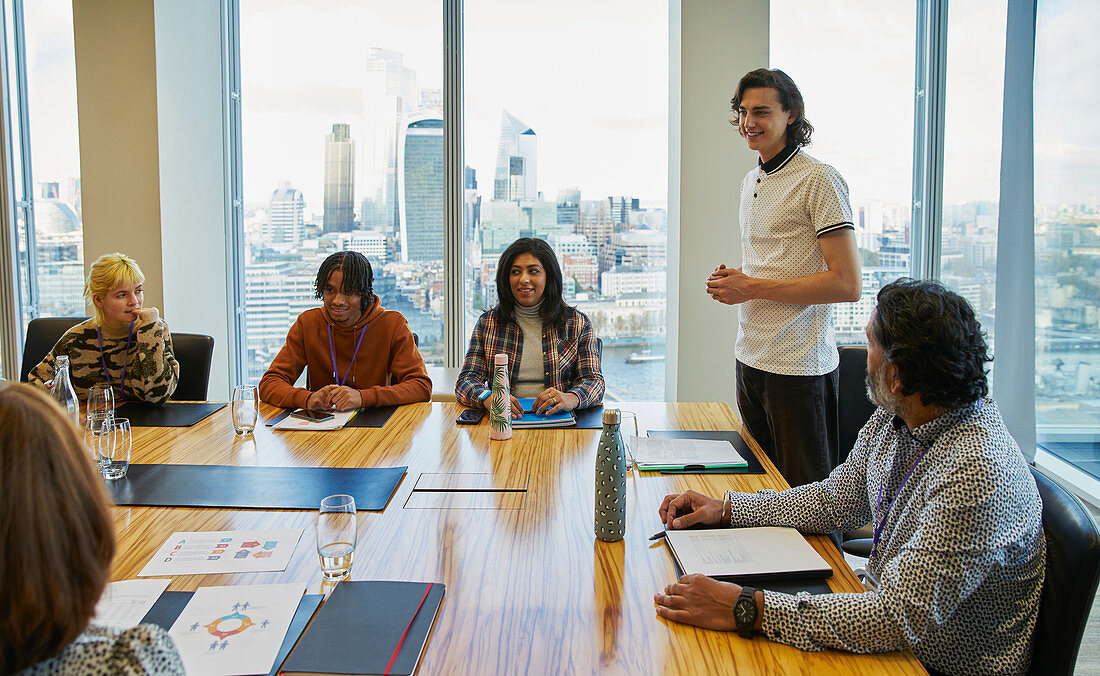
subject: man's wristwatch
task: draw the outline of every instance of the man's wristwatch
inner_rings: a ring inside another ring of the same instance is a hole
[[[741,592],[733,608],[733,613],[739,635],[745,638],[751,638],[758,615],[758,610],[755,597],[756,590],[750,587],[743,587]]]

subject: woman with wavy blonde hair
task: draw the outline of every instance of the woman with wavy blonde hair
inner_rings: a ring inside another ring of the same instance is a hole
[[[164,630],[151,624],[120,631],[91,623],[96,606],[109,578],[115,540],[104,485],[77,431],[54,402],[28,384],[0,383],[0,673],[45,674],[92,673],[131,674],[183,674],[183,667],[175,645]]]
[[[162,404],[174,393],[179,378],[179,365],[175,358],[168,327],[155,307],[143,308],[143,275],[136,261],[118,252],[100,256],[91,266],[84,295],[95,307],[95,316],[69,329],[28,376],[31,383],[48,388],[54,377],[56,356],[68,355],[70,362],[70,377],[79,399],[85,399],[89,389],[96,384],[104,384],[114,389],[116,401],[131,400]]]

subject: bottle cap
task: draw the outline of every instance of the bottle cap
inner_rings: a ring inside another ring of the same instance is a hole
[[[494,358],[495,365],[500,366],[508,366],[508,355],[505,353],[497,353]]]
[[[616,425],[620,424],[621,418],[620,409],[605,409],[603,415],[603,425],[612,424]]]

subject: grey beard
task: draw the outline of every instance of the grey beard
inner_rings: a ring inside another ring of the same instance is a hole
[[[868,398],[875,405],[894,415],[899,415],[901,408],[898,400],[890,390],[886,382],[884,366],[880,366],[876,372],[869,371],[865,378],[866,390]]]

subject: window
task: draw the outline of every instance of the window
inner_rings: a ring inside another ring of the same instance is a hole
[[[400,311],[407,318],[427,363],[442,363],[443,266],[442,19],[441,3],[416,0],[395,4],[379,0],[333,4],[242,0],[240,7],[240,47],[244,230],[244,284],[247,380],[257,382],[283,344],[288,329],[300,312],[320,305],[312,288],[319,264],[332,252],[348,249],[362,252],[371,262],[375,275],[374,289],[387,309]]]
[[[864,328],[876,303],[877,290],[890,281],[911,273],[911,217],[913,162],[913,96],[915,77],[916,8],[913,2],[882,3],[869,0],[824,5],[810,0],[771,0],[771,67],[785,71],[798,84],[805,101],[807,118],[815,128],[807,153],[835,167],[848,183],[862,268],[862,300],[833,305],[837,344],[865,344]]]
[[[939,280],[970,301],[991,343],[994,335],[994,321],[1000,161],[1007,1],[1003,0],[995,3],[979,0],[957,0],[950,4],[947,59],[945,154],[943,175],[944,193]]]
[[[1097,89],[1095,75],[1100,66],[1100,43],[1096,42],[1093,29],[1100,20],[1100,5],[1083,0],[1039,3],[1036,23],[1035,92],[1036,395],[1035,399],[1038,445],[1096,478],[1100,478],[1100,263],[1100,161],[1093,150],[1100,145],[1100,129],[1087,122],[1095,119]]]
[[[85,316],[82,218],[72,10],[70,1],[32,2],[25,6],[18,0],[5,4],[4,13],[9,68],[8,89],[4,98],[11,103],[11,151],[15,173],[16,242],[20,308],[23,325],[35,317],[64,316]],[[20,95],[21,81],[25,83],[26,97]]]
[[[556,251],[563,272],[566,300],[588,316],[603,344],[602,366],[608,400],[663,400],[665,391],[665,342],[667,207],[668,11],[666,2],[617,0],[593,4],[572,0],[547,5],[546,11],[532,12],[529,6],[501,0],[465,1],[465,225],[465,332],[467,336],[481,313],[497,304],[496,268],[501,252],[520,236],[546,239]]]

